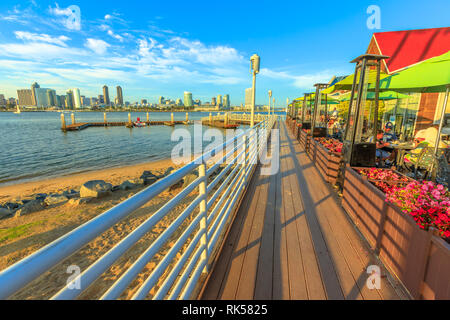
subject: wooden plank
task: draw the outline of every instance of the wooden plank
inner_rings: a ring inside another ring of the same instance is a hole
[[[278,213],[276,206],[276,195],[278,186],[277,183],[277,177],[280,173],[280,170],[277,173],[270,176],[270,179],[268,193],[267,204],[265,212],[264,224],[261,239],[261,243],[258,262],[258,267],[255,286],[254,299],[259,300],[267,300],[272,299],[273,264],[274,258],[274,238],[275,218]]]
[[[256,183],[254,183],[258,178],[258,169],[249,182],[248,187],[249,188],[239,209],[224,245],[223,248],[218,257],[218,261],[212,271],[212,274],[206,286],[201,299],[212,300],[220,299],[221,290],[229,275],[229,265],[231,264],[232,256],[244,223],[244,219],[247,214],[251,202],[252,196],[256,189]]]
[[[296,214],[293,203],[293,198],[299,199],[299,193],[294,194],[290,184],[290,177],[295,176],[294,166],[291,157],[283,157],[281,166],[284,173],[282,179],[282,183],[283,193],[282,193],[285,216],[285,220],[284,227],[286,235],[287,247],[288,267],[289,277],[290,299],[296,300],[309,298],[307,292],[301,251],[297,233],[296,222],[295,224]],[[289,151],[287,146],[284,145],[282,155],[288,155]]]
[[[309,189],[303,174],[307,169],[303,170],[297,167],[298,173],[297,177],[300,190],[302,190],[302,196],[307,219],[319,264],[323,282],[327,293],[327,298],[335,300],[344,298],[337,274],[335,269],[334,264],[329,252],[314,210],[315,205],[312,200],[310,190],[314,190],[315,193],[321,190]],[[312,169],[311,162],[304,153],[298,152],[300,149],[296,141],[293,142],[292,136],[288,137],[289,144],[292,149],[290,152],[297,153],[297,161],[301,161],[302,166]],[[286,135],[286,131],[284,127],[283,134]]]
[[[305,280],[309,299],[320,300],[326,299],[326,295],[322,280],[318,263],[307,220],[306,219],[306,215],[297,179],[293,174],[290,178],[291,190],[293,190],[293,194],[299,195],[294,203],[295,212],[296,212],[298,216],[295,220],[297,231],[298,240],[300,244],[300,249],[302,253],[303,266],[303,270],[305,274]]]
[[[227,299],[225,300],[235,299],[242,270],[243,263],[247,247],[249,237],[253,222],[261,188],[260,189],[259,183],[261,179],[260,174],[260,170],[258,170],[257,178],[253,183],[257,184],[255,191],[251,194],[249,194],[250,200],[250,205],[248,209],[244,214],[245,215],[242,228],[238,237],[236,245],[233,249],[233,252],[231,256],[231,263],[229,267],[229,274],[223,284],[220,295],[221,299]]]
[[[289,279],[287,263],[288,257],[286,247],[286,232],[283,226],[285,222],[281,183],[284,170],[280,164],[280,174],[277,175],[277,184],[276,203],[277,213],[275,219],[274,242],[274,255],[273,278],[273,299],[277,300],[288,299],[290,298],[289,287]],[[280,147],[287,142],[286,135],[282,135],[280,138]],[[284,157],[280,149],[280,151],[280,158]],[[284,132],[282,128],[281,132]]]
[[[255,198],[256,206],[253,220],[246,247],[244,259],[242,263],[242,269],[239,281],[236,295],[236,299],[241,300],[249,300],[254,298],[255,283],[257,272],[259,252],[260,250],[262,233],[263,229],[265,212],[267,202],[268,190],[268,184],[270,180],[265,176],[260,175],[259,185],[256,187],[260,189],[258,199]]]

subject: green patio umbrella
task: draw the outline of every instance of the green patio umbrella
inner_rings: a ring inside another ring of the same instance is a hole
[[[450,86],[450,50],[442,55],[429,59],[408,68],[392,75],[380,81],[380,90],[390,90],[400,92],[418,92],[422,93],[435,92],[446,92],[442,109],[439,128],[435,145],[435,154],[437,154],[439,142],[444,120]],[[369,90],[374,90],[373,86],[369,86]]]
[[[340,90],[351,90],[354,78],[354,74],[351,74],[342,80],[338,82],[332,86],[323,90],[322,93],[329,94],[335,91]],[[376,79],[376,74],[377,74],[376,70],[369,70],[368,79],[368,84],[375,83]],[[385,73],[381,72],[380,75],[380,79],[383,79],[389,76]],[[358,84],[359,82],[359,77],[357,82]]]
[[[408,98],[408,95],[393,91],[384,91],[379,93],[379,99],[382,100],[388,100],[401,99]],[[350,99],[350,92],[344,94],[339,97],[339,101],[349,101]],[[375,98],[375,92],[368,92],[366,98],[366,100],[374,100]]]

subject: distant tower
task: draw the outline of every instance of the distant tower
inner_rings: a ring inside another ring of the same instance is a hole
[[[217,98],[217,102],[216,102],[219,107],[222,106],[223,102],[222,99],[222,95],[218,95]]]
[[[70,88],[68,91],[67,89],[66,95],[66,99],[65,104],[67,109],[73,109],[74,104],[73,103],[73,92]]]
[[[123,94],[121,86],[118,86],[116,87],[117,91],[117,104],[121,106],[123,105]]]
[[[80,91],[78,88],[74,88],[73,90],[72,88],[73,95],[74,107],[77,109],[81,108],[82,106]]]
[[[185,90],[184,95],[184,106],[187,107],[191,107],[193,106],[192,93],[190,92],[186,92]]]
[[[223,96],[223,107],[230,107],[230,102],[229,95],[227,94]]]
[[[37,106],[38,102],[37,99],[36,90],[34,89],[39,88],[40,88],[39,84],[36,82],[34,82],[31,86],[32,102],[33,105],[36,106]]]
[[[110,105],[110,101],[109,96],[108,86],[104,85],[103,88],[104,103],[109,106]]]
[[[216,106],[216,97],[212,97],[211,100],[211,104],[212,106]]]

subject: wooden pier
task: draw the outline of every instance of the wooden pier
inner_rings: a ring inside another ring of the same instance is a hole
[[[104,122],[76,122],[74,114],[72,112],[71,117],[71,124],[66,125],[65,118],[64,114],[61,114],[61,130],[65,132],[70,131],[79,131],[91,127],[111,127],[124,126],[128,128],[161,125],[173,126],[181,124],[188,125],[193,123],[193,121],[189,121],[188,114],[186,114],[186,120],[179,120],[175,121],[173,118],[173,114],[171,114],[171,121],[150,121],[148,113],[147,114],[147,120],[138,122],[142,125],[136,125],[136,122],[131,121],[131,114],[128,114],[128,121],[107,121],[106,113],[104,113]]]
[[[409,299],[409,295],[403,289],[399,282],[393,278],[373,253],[346,215],[332,191],[292,134],[287,131],[284,122],[279,122],[281,134],[279,149],[279,171],[273,175],[263,175],[259,167],[253,176],[246,193],[234,219],[229,228],[219,254],[205,283],[198,298],[206,300],[224,299],[228,300],[311,299],[318,300],[329,299],[334,300],[353,299],[386,300]],[[365,283],[368,277],[367,268],[372,265],[380,266],[381,275],[379,288],[370,289]]]

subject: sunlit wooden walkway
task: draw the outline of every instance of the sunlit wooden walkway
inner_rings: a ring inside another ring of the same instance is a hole
[[[285,124],[280,121],[280,169],[277,175],[262,176],[258,167],[229,232],[221,252],[201,295],[201,299],[407,299],[406,295],[401,288],[382,267],[381,290],[370,289],[365,285],[368,277],[366,270],[369,265],[380,264],[372,254],[338,203],[333,192],[321,176],[299,144],[287,130]]]

